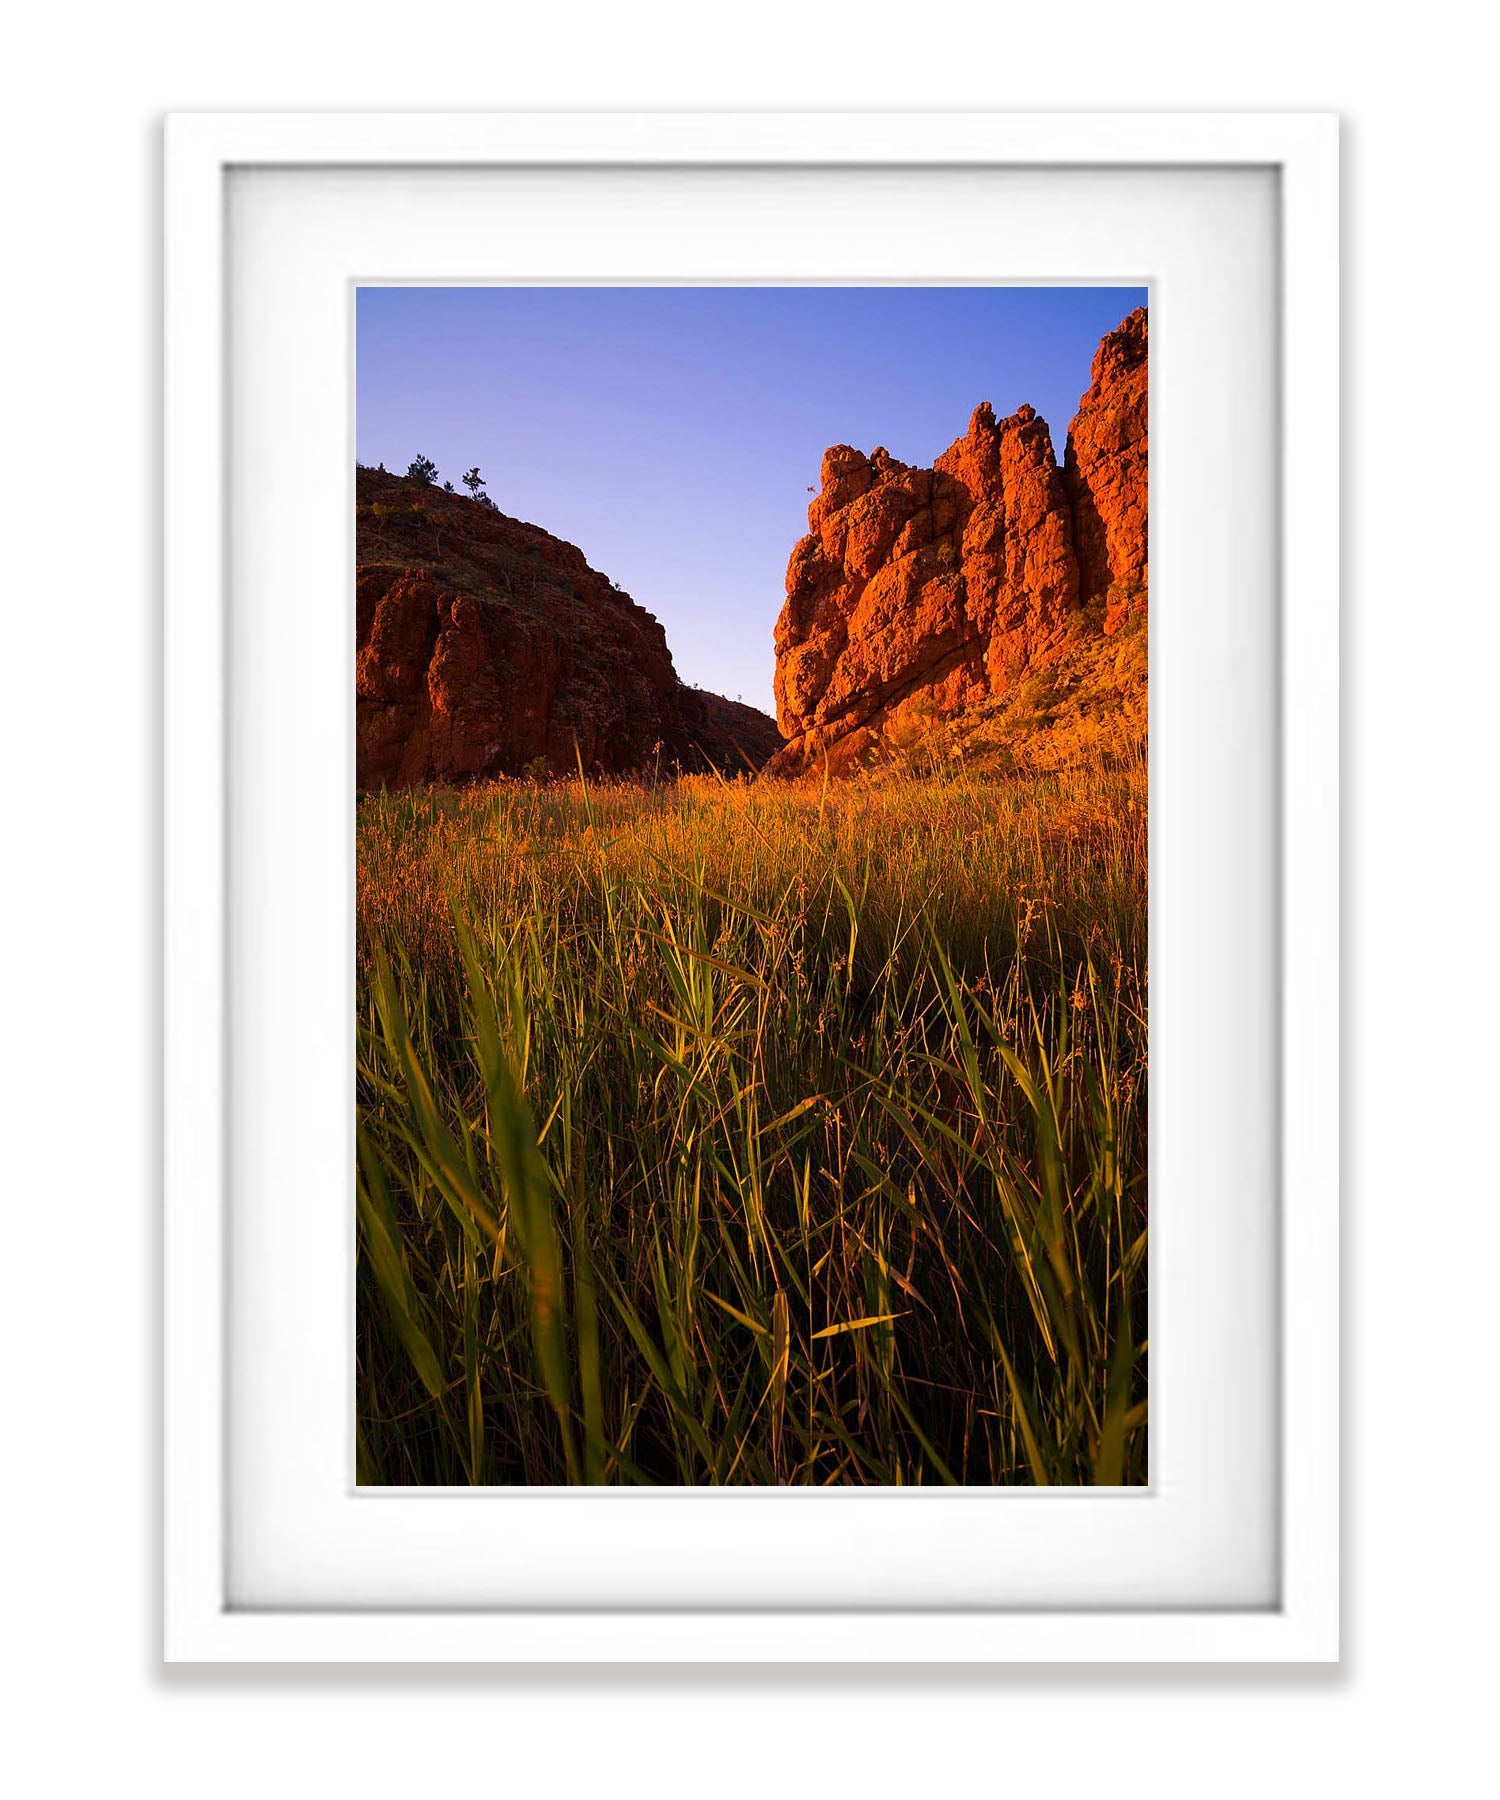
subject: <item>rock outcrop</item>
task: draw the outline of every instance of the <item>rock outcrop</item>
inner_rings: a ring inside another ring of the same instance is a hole
[[[1071,508],[1083,603],[1104,603],[1106,632],[1114,632],[1134,608],[1144,605],[1147,583],[1147,465],[1148,355],[1146,310],[1139,308],[1101,342],[1093,362],[1091,383],[1069,428],[1063,476]]]
[[[927,469],[911,468],[879,448],[869,456],[842,444],[824,454],[820,491],[809,508],[809,534],[794,548],[788,569],[786,602],[776,627],[776,701],[786,746],[770,764],[770,773],[844,772],[972,707],[1006,693],[1022,676],[1062,659],[1081,636],[1118,628],[1133,607],[1143,607],[1146,581],[1146,312],[1141,308],[1103,340],[1059,470],[1046,424],[1029,405],[998,421],[988,403],[976,408],[966,433]]]
[[[357,476],[356,559],[356,780],[361,790],[519,774],[528,769],[571,770],[580,756],[589,772],[616,774],[680,767],[734,771],[760,766],[782,742],[766,714],[679,683],[660,622],[586,562],[579,549],[482,503],[379,471],[361,469]]]

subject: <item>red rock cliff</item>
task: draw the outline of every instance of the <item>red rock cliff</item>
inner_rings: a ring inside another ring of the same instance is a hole
[[[1072,513],[1082,600],[1106,604],[1106,631],[1114,631],[1133,607],[1144,604],[1147,582],[1147,457],[1148,357],[1146,310],[1139,308],[1101,342],[1093,362],[1091,386],[1081,401],[1067,437],[1064,478]]]
[[[842,444],[824,454],[821,489],[809,509],[809,533],[793,550],[787,574],[787,599],[775,629],[777,716],[788,746],[769,765],[775,774],[825,767],[837,774],[879,754],[883,742],[1006,692],[1023,674],[1053,662],[1084,632],[1115,629],[1131,606],[1143,606],[1146,580],[1146,312],[1140,308],[1102,341],[1069,438],[1065,470],[1058,469],[1046,423],[1028,406],[998,421],[987,403],[975,410],[967,432],[927,469],[910,468],[879,448],[869,456]]]
[[[543,757],[555,772],[572,770],[579,755],[590,772],[619,773],[673,766],[738,770],[765,762],[782,740],[764,713],[679,684],[660,622],[587,564],[581,550],[487,505],[379,471],[359,470],[356,482],[356,779],[361,790],[517,774]]]

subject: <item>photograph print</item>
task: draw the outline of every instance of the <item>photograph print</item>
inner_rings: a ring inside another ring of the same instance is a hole
[[[356,1479],[363,1487],[1121,1485],[1148,1481],[1147,1316],[1147,292],[1091,287],[366,287],[357,290],[354,506],[356,755]]]

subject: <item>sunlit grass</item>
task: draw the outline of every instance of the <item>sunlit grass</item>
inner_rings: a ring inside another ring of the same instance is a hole
[[[1032,777],[860,781],[826,788],[689,779],[659,787],[519,784],[366,798],[359,811],[359,1479],[379,1483],[1134,1483],[1146,1479],[1145,770],[1135,763]]]

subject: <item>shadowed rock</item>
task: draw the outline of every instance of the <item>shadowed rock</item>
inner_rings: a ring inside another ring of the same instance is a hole
[[[562,774],[582,763],[590,773],[618,774],[717,767],[731,774],[762,765],[782,742],[772,719],[748,706],[681,686],[659,621],[587,563],[578,548],[476,501],[378,471],[358,471],[356,500],[356,780],[361,790],[512,775],[544,766]]]

